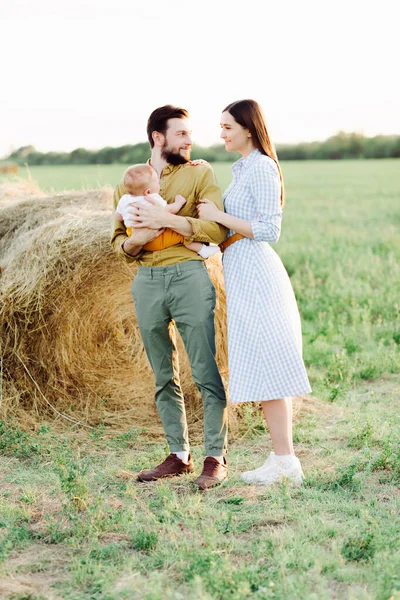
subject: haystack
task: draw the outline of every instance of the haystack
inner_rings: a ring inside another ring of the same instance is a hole
[[[137,268],[128,266],[109,247],[112,189],[46,195],[28,184],[13,186],[0,186],[0,276],[2,380],[2,416],[13,415],[26,424],[34,426],[45,419],[74,420],[93,426],[103,423],[117,430],[133,426],[158,434],[161,429],[154,402],[154,381],[138,331],[130,289]],[[227,372],[225,302],[221,261],[219,256],[206,261],[217,292],[216,320],[218,361],[223,377]],[[200,396],[192,380],[188,360],[183,345],[179,339],[181,381],[185,396],[192,438],[200,439],[202,435],[202,410]]]
[[[26,427],[34,428],[49,420],[64,424],[79,423],[87,427],[103,424],[118,432],[133,427],[146,430],[148,436],[162,436],[162,427],[154,404],[154,380],[138,330],[130,289],[136,270],[115,255],[110,246],[110,229],[112,206],[112,191],[110,187],[98,190],[46,195],[31,182],[0,185],[0,418],[12,416]],[[220,254],[209,258],[206,263],[217,292],[217,301],[215,317],[218,365],[227,388],[227,344],[225,295]],[[178,334],[178,347],[180,358],[180,378],[185,397],[191,440],[197,442],[202,441],[203,417],[201,398],[192,380],[188,358]],[[230,438],[252,429],[253,416],[260,408],[258,404],[229,406]],[[307,411],[317,401],[296,402],[295,413]]]
[[[19,165],[16,163],[9,161],[0,161],[0,173],[1,175],[6,174],[11,174],[16,175],[19,171]]]

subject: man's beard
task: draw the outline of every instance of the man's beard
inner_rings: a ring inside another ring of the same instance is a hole
[[[167,144],[164,144],[163,148],[161,152],[161,157],[169,164],[175,166],[185,164],[189,162],[190,158],[186,158],[179,153],[173,151],[168,148]],[[188,151],[189,157],[190,155],[190,151]]]

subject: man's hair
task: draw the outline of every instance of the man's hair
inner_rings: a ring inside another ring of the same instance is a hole
[[[149,164],[138,164],[128,168],[124,173],[123,182],[129,193],[135,196],[139,196],[143,195],[144,191],[149,187],[150,183],[154,170]]]
[[[165,105],[154,110],[149,117],[147,124],[147,134],[150,146],[152,149],[154,145],[152,134],[155,130],[165,136],[168,127],[167,123],[169,119],[178,118],[188,118],[189,114],[187,110],[182,108],[171,105]]]

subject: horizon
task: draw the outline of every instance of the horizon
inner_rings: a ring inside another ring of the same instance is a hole
[[[372,136],[368,136],[359,131],[345,131],[341,130],[323,140],[316,140],[304,141],[304,140],[292,143],[282,143],[278,142],[274,145],[277,147],[282,146],[292,146],[314,144],[312,143],[321,144],[341,134],[350,135],[359,135],[366,139],[370,139],[381,136],[391,138],[400,137],[400,134],[379,134]],[[70,150],[56,150],[52,149],[47,151],[42,151],[32,144],[27,144],[13,149],[13,152],[23,149],[32,147],[37,152],[43,154],[52,153],[69,154],[78,149],[83,149],[89,152],[98,152],[105,148],[117,148],[125,146],[135,146],[141,144],[149,144],[148,140],[144,140],[131,144],[123,144],[116,146],[109,146],[109,145],[97,148],[91,148],[77,147]],[[193,141],[193,147],[195,146],[206,149],[218,146],[224,147],[223,141],[217,142],[208,146],[203,146]],[[8,159],[12,152],[8,154],[0,157],[0,160]]]
[[[307,0],[299,6],[294,0],[281,0],[280,4],[266,3],[267,17],[259,18],[260,1],[248,0],[245,12],[239,0],[203,0],[200,5],[188,5],[181,0],[156,0],[149,6],[126,0],[60,0],[56,5],[49,0],[39,0],[34,6],[27,0],[3,0],[0,7],[0,53],[8,57],[2,68],[6,92],[0,99],[0,156],[9,156],[11,148],[33,145],[39,152],[69,152],[80,147],[92,150],[146,142],[146,121],[153,108],[169,103],[187,107],[191,116],[194,143],[205,148],[219,143],[220,110],[233,100],[248,97],[256,99],[264,109],[271,138],[276,146],[326,140],[340,131],[362,133],[365,137],[400,134],[400,84],[396,76],[397,25],[394,0],[381,0],[379,13],[359,0],[350,3],[338,0],[333,7],[323,6],[315,0]]]

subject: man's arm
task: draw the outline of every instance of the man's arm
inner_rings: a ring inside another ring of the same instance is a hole
[[[180,216],[169,213],[165,208],[160,208],[157,202],[149,195],[146,199],[149,206],[144,206],[137,203],[128,208],[129,217],[134,221],[132,227],[134,232],[142,231],[146,228],[153,230],[157,227],[156,231],[161,228],[169,228],[185,236],[190,236],[193,232],[192,227],[185,217]]]
[[[182,217],[189,223],[192,229],[192,233],[188,235],[182,232],[185,237],[185,244],[195,241],[202,242],[209,242],[217,244],[221,243],[226,238],[227,229],[222,225],[215,222],[193,217]],[[216,205],[218,209],[224,211],[222,194],[215,175],[211,167],[207,165],[203,167],[199,166],[193,167],[202,171],[201,178],[196,190],[197,200],[197,204],[202,198],[207,198]]]
[[[194,241],[205,242],[221,243],[225,238],[227,230],[224,226],[215,222],[201,219],[196,216],[190,217],[185,217],[171,214],[166,210],[155,206],[156,203],[148,196],[147,201],[154,206],[145,206],[133,205],[129,210],[132,220],[136,222],[133,226],[133,230],[139,230],[143,228],[169,228],[179,233],[185,237],[185,243],[190,243]],[[200,172],[200,166],[192,167],[199,170],[199,173],[195,191],[196,200],[196,204],[199,205],[201,199],[206,198],[215,204],[219,210],[223,211],[222,195],[211,167],[207,165]]]
[[[141,247],[136,248],[136,255],[135,253],[135,249],[129,247],[129,252],[126,251],[124,247],[126,241],[128,237],[124,223],[116,218],[115,213],[119,200],[127,191],[123,183],[122,182],[115,187],[113,198],[113,220],[111,240],[111,245],[116,253],[121,256],[128,262],[132,262],[137,258],[141,251]]]
[[[139,258],[142,254],[142,249],[143,245],[155,239],[162,232],[158,230],[152,230],[143,228],[139,230],[134,230],[131,237],[127,236],[125,224],[116,218],[115,213],[119,200],[127,191],[122,181],[114,190],[113,203],[114,212],[113,215],[113,228],[111,240],[111,244],[115,252],[121,256],[129,263],[133,262]]]

